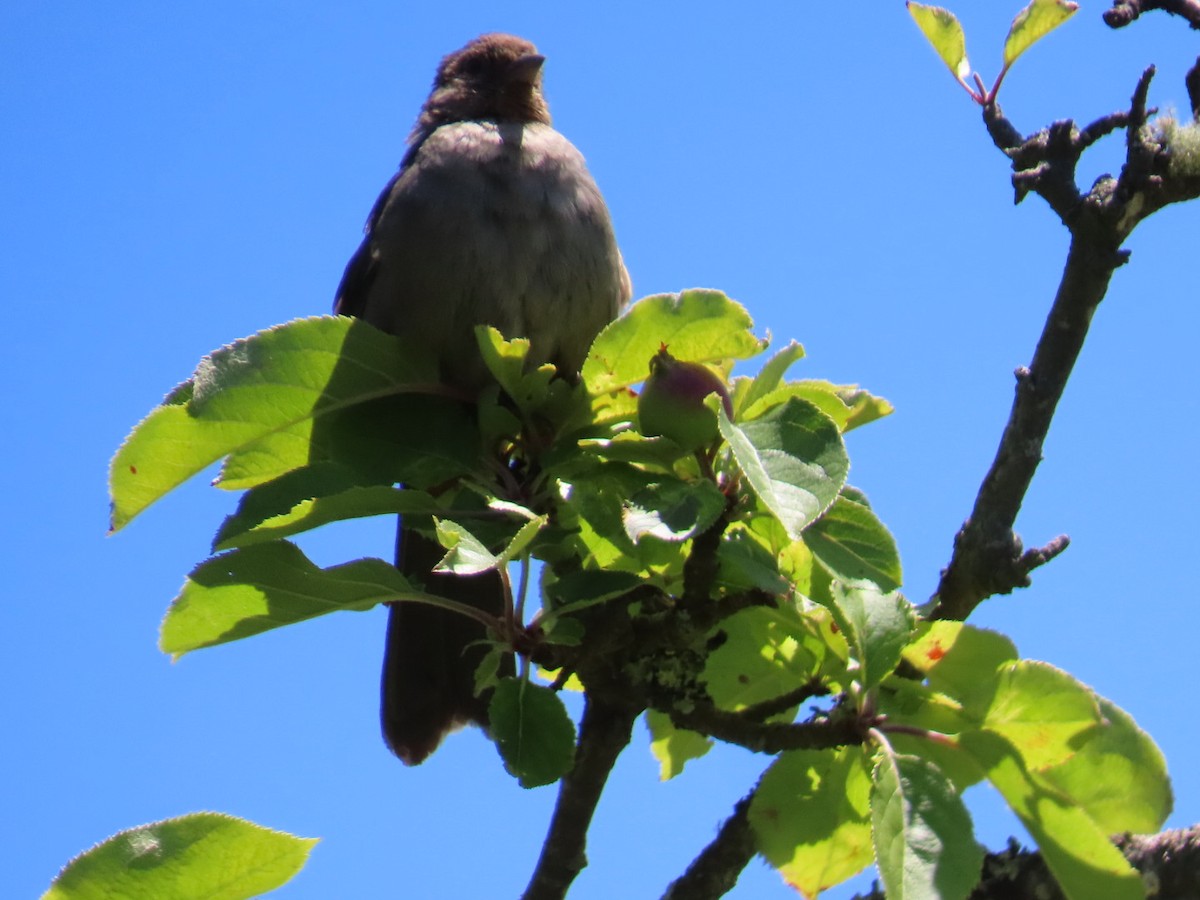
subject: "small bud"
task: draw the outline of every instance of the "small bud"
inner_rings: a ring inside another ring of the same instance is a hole
[[[641,433],[647,437],[664,436],[687,450],[696,450],[713,441],[718,435],[717,415],[703,402],[708,395],[715,393],[721,398],[727,415],[732,419],[732,407],[726,384],[712,370],[702,364],[674,359],[664,344],[650,362],[650,374],[638,398],[638,415]]]

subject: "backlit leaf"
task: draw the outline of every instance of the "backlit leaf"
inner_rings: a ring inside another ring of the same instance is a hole
[[[338,610],[365,610],[403,594],[416,593],[394,566],[379,559],[363,559],[326,569],[317,568],[293,543],[281,541],[245,547],[207,559],[188,574],[184,587],[172,603],[161,626],[159,649],[177,658],[189,651],[236,640]]]
[[[1031,46],[1071,17],[1078,9],[1078,3],[1061,0],[1032,0],[1013,20],[1005,42],[1003,59],[1006,68]]]
[[[288,882],[303,866],[316,841],[272,830],[242,819],[215,813],[197,813],[144,825],[118,833],[72,860],[57,877],[41,900],[235,900],[260,896]]]
[[[832,750],[810,751],[798,750],[782,753],[765,773],[751,803],[749,817],[759,852],[782,874],[786,881],[809,898],[859,873],[873,861],[870,813],[870,762],[862,747],[849,746]]]
[[[959,739],[960,746],[974,758],[1034,838],[1043,857],[1067,897],[1073,900],[1145,900],[1145,890],[1138,874],[1084,810],[1029,770],[1015,747],[998,734],[978,731],[964,733]]]
[[[911,16],[927,39],[958,81],[965,83],[971,72],[965,49],[965,37],[960,23],[954,14],[944,8],[917,3],[909,1],[906,5]]]

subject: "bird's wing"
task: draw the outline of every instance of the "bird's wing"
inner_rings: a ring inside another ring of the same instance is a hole
[[[377,224],[397,182],[407,169],[403,163],[401,168],[392,176],[375,202],[364,226],[364,239],[348,262],[336,292],[333,310],[335,314],[357,317],[364,315],[368,295],[375,276],[377,265],[377,255],[374,239],[374,232]],[[405,162],[409,160],[410,154],[405,157]]]

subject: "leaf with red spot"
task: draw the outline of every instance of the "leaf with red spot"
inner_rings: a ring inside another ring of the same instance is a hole
[[[1003,663],[1020,659],[1017,649],[1010,639],[998,633],[955,622],[938,621],[921,626],[920,636],[903,650],[904,660],[925,674],[932,688],[954,697],[978,716],[983,715],[995,689],[996,671]]]

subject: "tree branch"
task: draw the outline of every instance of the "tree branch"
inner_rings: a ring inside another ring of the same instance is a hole
[[[1196,63],[1190,68],[1185,77],[1185,84],[1189,99],[1194,121],[1200,121],[1200,58],[1198,58]]]
[[[586,698],[574,768],[562,779],[556,805],[538,863],[522,900],[561,900],[578,874],[587,866],[586,838],[590,823],[608,777],[619,755],[629,742],[637,712],[608,704],[589,694]]]
[[[717,835],[689,866],[685,873],[673,882],[662,896],[662,900],[715,900],[734,888],[739,876],[756,852],[756,844],[749,820],[748,812],[753,796],[753,792],[736,803],[732,814],[722,825]]]
[[[1143,13],[1159,9],[1173,15],[1179,15],[1189,22],[1192,28],[1200,30],[1200,3],[1195,0],[1114,0],[1113,6],[1102,14],[1103,20],[1112,28],[1120,28],[1132,23]]]
[[[694,609],[711,604],[712,588],[718,572],[718,551],[721,539],[730,521],[733,510],[731,500],[714,523],[706,530],[693,538],[693,545],[683,568],[684,588],[681,599],[684,608]]]
[[[840,715],[804,723],[766,723],[750,720],[743,714],[718,709],[710,705],[698,704],[688,711],[665,710],[676,727],[691,730],[757,752],[773,754],[796,749],[827,749],[862,743],[866,727],[853,717]]]
[[[828,696],[830,689],[815,677],[807,683],[782,695],[745,707],[738,714],[750,720],[761,721],[799,706],[815,697]]]
[[[963,620],[987,596],[1010,593],[1014,588],[1028,586],[1030,570],[1061,552],[1069,542],[1065,536],[1030,554],[1024,553],[1020,538],[1013,531],[1016,517],[1042,457],[1042,446],[1056,408],[1088,332],[1092,314],[1104,296],[1113,271],[1122,261],[1113,248],[1108,253],[1100,252],[1087,240],[1073,237],[1063,278],[1030,367],[1017,370],[1016,397],[996,455],[979,491],[970,517],[956,536],[952,560],[942,574],[932,618]]]
[[[1080,130],[1069,120],[1057,122],[1025,140],[994,103],[984,109],[984,122],[993,141],[1012,161],[1017,202],[1035,192],[1052,207],[1071,233],[1071,243],[1061,282],[1029,368],[1018,368],[1015,400],[995,458],[980,487],[971,515],[957,534],[951,560],[942,573],[931,618],[963,620],[987,597],[1030,585],[1029,573],[1063,551],[1070,541],[1065,535],[1028,552],[1012,528],[1037,468],[1055,410],[1081,350],[1093,316],[1108,287],[1113,273],[1129,256],[1119,247],[1138,222],[1163,206],[1200,195],[1200,178],[1186,173],[1170,173],[1170,150],[1161,131],[1148,122],[1147,96],[1154,70],[1152,66],[1140,77],[1128,111],[1107,116]],[[1075,173],[1080,156],[1094,141],[1118,128],[1126,129],[1126,161],[1118,180],[1104,175],[1083,195],[1077,187]]]

